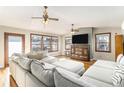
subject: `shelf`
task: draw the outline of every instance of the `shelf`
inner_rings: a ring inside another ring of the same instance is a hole
[[[90,59],[89,56],[90,54],[89,49],[89,45],[85,46],[87,45],[72,45],[71,48],[71,58],[75,59],[88,61]]]

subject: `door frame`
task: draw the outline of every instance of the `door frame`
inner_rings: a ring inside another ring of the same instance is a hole
[[[25,34],[13,33],[4,32],[4,67],[8,67],[9,66],[8,61],[8,36],[18,36],[22,37],[22,47],[23,51],[21,52],[25,53]]]

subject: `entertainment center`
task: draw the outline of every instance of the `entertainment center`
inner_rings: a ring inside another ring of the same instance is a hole
[[[90,59],[90,45],[88,43],[88,34],[81,34],[77,35],[73,35],[72,38],[71,52],[71,56],[69,56],[73,59],[75,59],[85,61],[89,61]]]

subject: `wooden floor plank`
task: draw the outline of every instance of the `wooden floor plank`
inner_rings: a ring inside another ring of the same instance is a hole
[[[10,87],[18,87],[15,81],[11,75],[10,76]]]

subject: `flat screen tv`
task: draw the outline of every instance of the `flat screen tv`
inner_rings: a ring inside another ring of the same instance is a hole
[[[72,43],[75,44],[88,44],[88,34],[81,34],[79,35],[73,35],[72,38]]]

